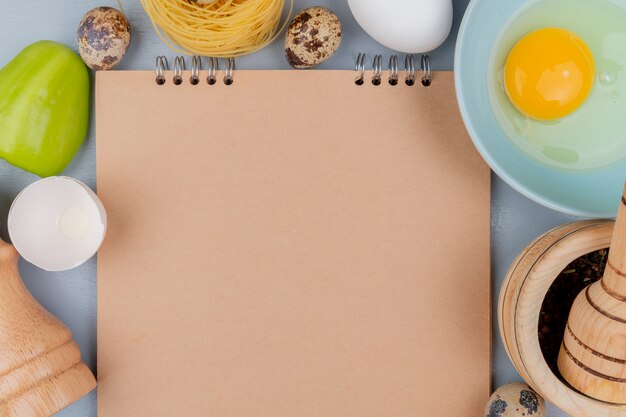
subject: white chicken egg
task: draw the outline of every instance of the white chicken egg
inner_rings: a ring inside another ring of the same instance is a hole
[[[348,0],[349,6],[357,22],[371,37],[386,47],[405,53],[424,53],[435,49],[443,43],[450,33],[453,17],[453,11],[452,0]]]
[[[16,249],[25,260],[43,269],[50,271],[60,271],[77,267],[93,256],[99,248],[105,236],[107,218],[105,210],[97,196],[89,187],[77,180],[66,177],[48,177],[40,180],[26,187],[15,199],[10,210],[8,220],[8,229],[11,240]]]

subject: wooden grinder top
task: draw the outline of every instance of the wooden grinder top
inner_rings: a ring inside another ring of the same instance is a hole
[[[14,247],[0,239],[0,417],[48,417],[77,400],[95,387],[96,382],[90,370],[81,360],[80,352],[68,328],[39,304],[26,289],[19,274],[18,265],[19,257]]]

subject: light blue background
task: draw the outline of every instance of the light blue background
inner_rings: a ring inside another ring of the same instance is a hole
[[[20,267],[23,278],[35,297],[49,310],[68,325],[81,349],[85,361],[95,372],[96,366],[96,310],[97,306],[96,261],[92,259],[79,268],[64,273],[48,273],[22,261]],[[83,14],[90,8],[103,5],[117,7],[114,0],[62,0],[28,1],[0,0],[0,66],[4,65],[24,47],[33,42],[44,39],[59,41],[76,49],[76,28]],[[575,219],[539,206],[514,191],[494,176],[492,186],[492,266],[494,303],[507,268],[517,254],[533,239],[550,228]],[[339,52],[320,68],[327,69],[352,69],[357,52],[366,52],[370,58],[376,53],[384,53],[384,63],[391,52],[380,46],[361,30],[352,17],[345,0],[295,0],[296,10],[315,5],[324,5],[332,9],[339,15],[344,27],[344,36]],[[154,33],[150,23],[137,0],[122,0],[133,31],[133,40],[127,55],[118,69],[153,69],[155,55],[173,55]],[[6,217],[11,203],[20,190],[37,178],[0,161],[0,235],[6,240]],[[92,116],[90,135],[83,148],[64,174],[77,178],[95,189],[95,141]],[[287,69],[281,39],[258,53],[237,60],[239,69]],[[431,55],[432,69],[447,70],[453,69],[453,53],[457,30],[468,0],[454,0],[455,12],[453,31],[448,41]],[[497,331],[494,326],[494,386],[519,380],[503,350]],[[94,391],[57,415],[65,417],[96,417],[96,395]],[[549,416],[561,417],[566,415],[551,407]]]

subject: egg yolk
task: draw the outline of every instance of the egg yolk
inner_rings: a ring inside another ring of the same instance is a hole
[[[575,34],[567,30],[558,28],[545,28],[530,33],[520,40],[509,53],[504,68],[504,82],[507,95],[515,107],[524,115],[538,120],[553,120],[562,118],[572,113],[582,105],[591,91],[594,79],[594,61],[592,53],[585,43]]]

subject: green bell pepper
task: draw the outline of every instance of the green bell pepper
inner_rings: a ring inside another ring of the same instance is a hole
[[[0,157],[10,163],[25,170],[43,177],[60,174],[70,162],[82,144],[87,134],[89,119],[89,105],[90,83],[88,71],[81,58],[68,47],[52,41],[42,41],[31,44],[24,49],[0,71]]]

